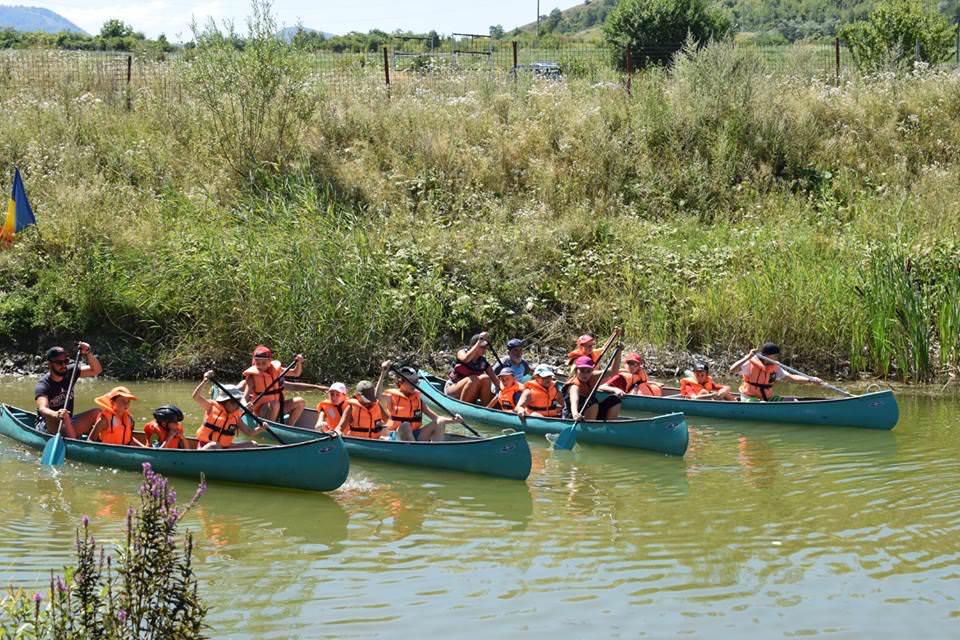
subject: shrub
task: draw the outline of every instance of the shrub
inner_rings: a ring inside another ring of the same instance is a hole
[[[933,64],[946,60],[951,55],[956,27],[952,25],[935,9],[926,7],[922,0],[886,0],[874,7],[867,19],[843,26],[838,33],[845,41],[856,64],[861,71],[873,72],[888,68],[908,65],[914,60],[916,43],[920,45],[920,60]]]
[[[619,69],[624,67],[624,48],[629,46],[634,66],[641,68],[649,64],[660,64],[668,62],[674,54],[683,47],[689,37],[698,43],[730,37],[733,30],[733,21],[730,13],[708,0],[620,0],[619,4],[610,13],[604,26],[604,38]]]
[[[62,576],[51,576],[50,588],[46,597],[39,593],[12,592],[0,603],[0,637],[31,639],[76,639],[133,640],[145,638],[201,638],[207,609],[199,595],[197,580],[192,568],[192,537],[188,532],[181,550],[176,543],[176,529],[183,516],[197,501],[205,490],[205,483],[201,484],[190,503],[183,509],[176,508],[176,495],[164,477],[152,471],[149,463],[144,463],[144,481],[139,490],[140,508],[128,510],[125,542],[116,565],[89,533],[87,516],[82,518],[82,536],[78,528],[76,540],[77,563]]]

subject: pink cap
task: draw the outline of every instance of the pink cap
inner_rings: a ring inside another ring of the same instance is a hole
[[[637,352],[632,352],[627,354],[624,358],[624,362],[633,362],[642,363],[642,358]]]
[[[271,357],[272,353],[270,349],[263,345],[258,345],[253,352],[253,357]]]
[[[594,341],[594,337],[588,334],[585,334],[580,336],[577,340],[578,345],[586,344]]]
[[[592,358],[588,356],[582,356],[577,358],[575,362],[575,368],[583,368],[594,369],[594,364]]]

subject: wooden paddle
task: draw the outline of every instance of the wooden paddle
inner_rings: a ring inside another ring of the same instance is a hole
[[[62,415],[58,422],[58,426],[56,434],[45,445],[40,462],[42,465],[57,466],[62,465],[65,460],[65,445],[63,441],[62,434],[63,419]],[[68,406],[76,379],[79,375],[81,349],[78,347],[70,382],[64,402],[64,409]]]
[[[247,417],[254,421],[254,424],[262,423],[266,430],[279,444],[283,445],[287,444],[272,430],[264,419],[258,417],[245,405],[241,401],[236,401]],[[212,378],[210,380],[212,384],[229,397],[232,398],[228,391],[216,379]]]
[[[767,357],[758,352],[756,354],[758,358],[770,364],[776,365],[781,367],[785,370],[796,375],[800,375],[808,378],[812,377],[805,373],[787,366],[780,362]],[[838,387],[832,385],[821,380],[820,385],[837,392],[848,397],[854,397],[854,394],[848,392]]]
[[[555,449],[568,450],[572,449],[576,442],[576,430],[584,418],[581,412],[581,417],[575,420],[573,425],[564,428],[560,433],[553,445]],[[617,346],[612,357],[608,361],[603,371],[596,381],[587,397],[580,406],[581,410],[585,408],[589,405],[590,400],[593,398],[602,382],[605,378],[608,371],[621,347]],[[601,360],[604,354],[601,354]]]
[[[391,366],[391,371],[396,375],[401,377],[414,387],[419,389],[418,385],[406,375],[396,366]],[[482,438],[483,436],[473,428],[465,422],[460,422],[461,425],[477,437]],[[451,418],[457,417],[441,403],[433,403],[437,406]]]

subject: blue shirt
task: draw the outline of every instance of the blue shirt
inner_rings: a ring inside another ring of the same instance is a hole
[[[518,364],[509,359],[508,359],[503,362],[503,364],[496,367],[495,371],[498,375],[503,369],[508,368],[512,370],[518,383],[523,383],[532,379],[532,370],[529,364],[524,359]]]

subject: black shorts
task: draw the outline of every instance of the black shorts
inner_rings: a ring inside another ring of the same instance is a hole
[[[610,395],[598,402],[596,394],[580,409],[582,414],[590,407],[594,405],[599,404],[597,415],[597,420],[606,420],[609,412],[612,408],[621,404],[621,399],[613,395]],[[565,395],[565,401],[563,411],[563,417],[567,419],[573,419],[570,409],[570,404],[569,395]]]

